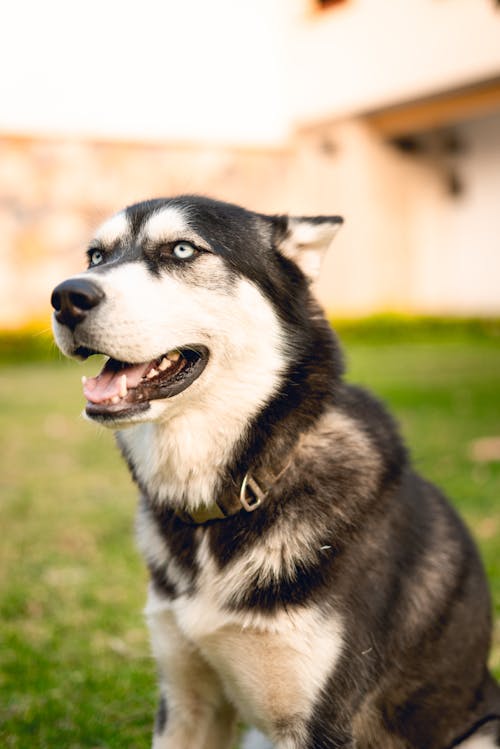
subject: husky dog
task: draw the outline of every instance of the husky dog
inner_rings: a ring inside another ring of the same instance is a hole
[[[337,215],[302,218],[263,215],[199,196],[152,200],[128,207],[104,223],[88,247],[89,270],[62,282],[53,292],[55,340],[66,355],[83,359],[97,353],[109,356],[100,375],[84,380],[87,418],[117,430],[117,442],[141,491],[136,533],[152,578],[146,612],[159,673],[160,697],[153,742],[154,749],[232,749],[238,717],[254,727],[277,749],[447,749],[455,746],[482,749],[498,746],[500,691],[486,667],[491,627],[488,588],[478,554],[467,530],[438,490],[414,473],[393,422],[376,398],[342,380],[342,363],[337,341],[309,289],[322,255],[342,221]]]

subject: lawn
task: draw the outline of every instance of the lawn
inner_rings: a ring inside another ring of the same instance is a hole
[[[141,613],[147,578],[133,541],[135,491],[113,445],[112,434],[83,421],[78,414],[82,406],[79,378],[97,366],[48,361],[4,364],[0,370],[0,432],[2,456],[0,522],[3,537],[0,546],[0,746],[5,748],[124,749],[148,748],[156,698],[155,675]],[[479,542],[492,587],[497,621],[500,615],[500,456],[486,461],[478,439],[500,435],[500,349],[498,337],[451,334],[446,329],[424,334],[409,344],[403,335],[359,339],[347,330],[345,336],[350,379],[368,385],[390,405],[411,448],[415,465],[452,497]],[[500,677],[500,631],[497,627],[491,663]]]

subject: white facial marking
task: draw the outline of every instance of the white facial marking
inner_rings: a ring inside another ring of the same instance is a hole
[[[194,243],[197,247],[210,249],[204,240],[195,232],[191,228],[189,224],[189,214],[187,210],[172,206],[168,206],[155,211],[152,215],[145,223],[142,228],[139,237],[140,242],[146,239],[152,242],[183,240]]]
[[[242,278],[236,285],[216,291],[188,285],[169,276],[157,280],[149,278],[144,299],[136,301],[141,287],[136,274],[124,267],[108,274],[123,289],[129,272],[131,284],[135,281],[134,301],[128,301],[128,293],[119,294],[123,307],[138,305],[135,311],[115,311],[114,347],[110,353],[117,359],[141,361],[155,358],[167,349],[189,343],[206,345],[210,352],[208,364],[200,377],[188,389],[169,400],[153,402],[144,419],[159,420],[120,432],[120,441],[133,461],[140,481],[159,500],[174,496],[193,509],[213,502],[213,488],[235,445],[251,419],[270,398],[279,385],[285,366],[284,340],[280,324],[271,305],[251,282]],[[110,351],[109,323],[103,320],[102,346],[106,341]],[[137,327],[132,323],[119,322],[137,320]],[[114,297],[118,296],[115,284]]]
[[[101,225],[95,234],[95,239],[100,241],[105,245],[111,245],[118,240],[122,238],[126,238],[130,232],[130,225],[126,213],[121,211],[110,218]]]

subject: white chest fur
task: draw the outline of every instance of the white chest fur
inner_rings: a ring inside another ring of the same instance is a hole
[[[314,607],[304,607],[291,613],[281,613],[268,619],[256,617],[254,624],[250,624],[250,617],[222,611],[209,594],[182,597],[170,605],[151,591],[146,611],[151,633],[153,649],[156,654],[166,654],[161,665],[168,681],[169,667],[169,647],[165,640],[172,640],[174,630],[177,655],[180,642],[187,644],[186,649],[190,656],[200,658],[212,668],[222,686],[227,699],[235,706],[244,720],[259,728],[268,735],[272,735],[276,725],[293,720],[299,732],[309,718],[313,707],[334,670],[342,649],[342,623],[339,617],[332,614],[328,616]],[[186,662],[186,669],[192,667]]]
[[[301,606],[272,615],[251,611],[227,611],[227,599],[233,593],[236,578],[234,565],[221,572],[210,557],[207,543],[205,538],[200,544],[197,555],[201,571],[194,592],[185,587],[183,593],[169,602],[154,591],[150,591],[146,612],[150,627],[154,652],[161,655],[164,671],[168,676],[170,659],[167,641],[173,639],[188,644],[185,651],[201,659],[212,668],[227,697],[236,707],[244,719],[270,735],[277,724],[293,719],[299,732],[309,717],[311,710],[340,656],[343,640],[343,626],[340,617],[333,612],[325,612],[314,606]],[[165,551],[157,542],[162,540],[149,535],[149,557],[154,552],[158,562],[161,554],[171,573],[171,564]],[[239,565],[240,584],[245,586],[245,569]],[[176,583],[182,591],[182,575],[177,569]],[[263,559],[264,550],[260,549],[257,556]],[[143,536],[143,548],[147,539]]]

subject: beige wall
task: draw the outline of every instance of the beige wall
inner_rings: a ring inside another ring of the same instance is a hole
[[[152,197],[189,192],[200,192],[271,210],[287,204],[286,186],[282,194],[279,186],[289,184],[290,154],[281,150],[264,151],[209,147],[182,147],[134,143],[122,144],[65,139],[23,138],[0,137],[0,326],[17,326],[35,317],[48,318],[50,293],[53,285],[66,275],[82,268],[84,250],[91,233],[104,218],[127,204]]]
[[[302,149],[302,157],[308,165],[308,179],[313,183],[316,159],[316,190],[323,193],[316,203],[320,210],[326,210],[325,203],[330,202],[346,217],[346,225],[339,234],[327,258],[320,287],[321,296],[328,308],[339,315],[392,311],[432,314],[471,315],[500,315],[500,113],[457,126],[456,133],[462,144],[462,151],[452,159],[453,167],[464,188],[460,195],[450,193],[446,164],[440,154],[403,155],[387,144],[359,120],[346,121],[309,134],[309,150]],[[318,153],[323,139],[334,151],[329,168],[325,164],[326,157]]]
[[[409,220],[409,228],[413,250],[412,276],[413,282],[412,302],[425,310],[440,311],[459,310],[464,314],[499,314],[500,310],[500,113],[456,126],[456,132],[463,145],[463,151],[456,159],[457,173],[463,184],[463,193],[454,199],[445,192],[439,174],[426,181],[427,189],[416,190]]]
[[[500,314],[500,214],[498,207],[500,164],[500,115],[461,126],[466,149],[458,164],[466,192],[456,199],[448,193],[440,166],[428,159],[403,156],[360,121],[352,120],[300,133],[286,149],[247,150],[234,148],[102,143],[74,140],[0,138],[0,326],[15,326],[36,318],[48,318],[50,290],[61,278],[82,268],[84,246],[95,227],[109,214],[134,201],[156,196],[198,192],[240,203],[254,210],[303,214],[340,213],[347,219],[325,262],[318,292],[326,307],[337,315],[356,315],[384,311],[466,314]]]
[[[351,0],[322,12],[312,12],[313,0],[289,0],[290,13],[295,10],[290,24],[288,69],[290,113],[292,122],[313,122],[327,118],[349,117],[367,111],[426,96],[497,76],[500,72],[500,11],[493,0]]]

